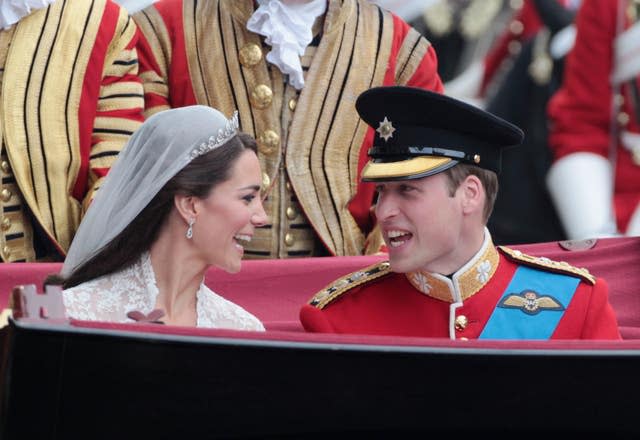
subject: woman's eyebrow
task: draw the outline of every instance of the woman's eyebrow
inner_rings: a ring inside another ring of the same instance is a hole
[[[239,190],[245,190],[249,189],[257,191],[260,191],[261,187],[260,185],[250,185],[243,187],[239,188]]]

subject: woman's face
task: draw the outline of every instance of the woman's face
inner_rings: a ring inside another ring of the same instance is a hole
[[[261,171],[258,159],[254,152],[248,149],[243,151],[234,163],[232,167],[229,179],[215,186],[207,198],[197,200],[198,212],[196,222],[193,226],[193,241],[201,251],[207,263],[217,266],[230,273],[234,273],[240,270],[243,253],[243,244],[251,240],[256,227],[266,223],[267,217],[262,205],[260,196],[261,182]]]

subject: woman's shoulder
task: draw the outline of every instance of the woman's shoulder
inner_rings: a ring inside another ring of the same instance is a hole
[[[117,303],[117,295],[108,276],[105,276],[85,282],[71,288],[66,289],[62,292],[63,300],[67,316],[71,318],[85,320],[103,320],[100,310],[104,308],[103,303]]]
[[[143,280],[134,266],[120,271],[93,279],[63,291],[63,301],[68,317],[83,320],[94,320],[114,322],[127,322],[126,312],[130,310],[147,310],[149,300]]]
[[[259,319],[239,305],[228,300],[217,294],[203,284],[198,295],[198,326],[205,327],[222,328],[240,330],[248,330],[265,331],[264,327]]]

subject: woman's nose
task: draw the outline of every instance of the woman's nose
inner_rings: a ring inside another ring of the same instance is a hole
[[[268,223],[268,217],[265,211],[261,200],[257,199],[258,206],[257,207],[251,218],[252,223],[256,226],[262,226]]]

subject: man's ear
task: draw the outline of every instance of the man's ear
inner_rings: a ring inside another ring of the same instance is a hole
[[[198,210],[197,204],[197,200],[194,196],[176,195],[174,197],[174,204],[179,215],[188,223],[190,219],[196,219]]]
[[[466,177],[461,184],[460,187],[463,197],[463,214],[470,214],[477,211],[482,212],[484,207],[485,193],[484,188],[479,178],[472,174]]]

